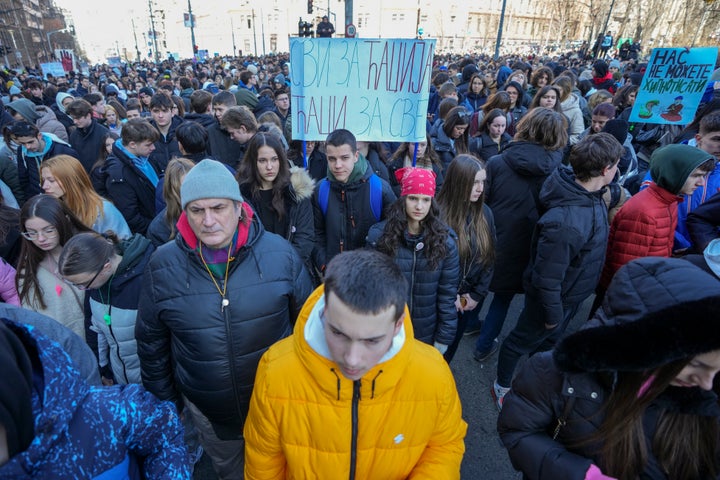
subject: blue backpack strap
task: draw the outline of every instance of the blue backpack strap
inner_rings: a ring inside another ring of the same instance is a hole
[[[381,221],[382,211],[382,183],[381,178],[377,175],[373,173],[369,178],[370,188],[370,204],[371,210],[377,222]]]
[[[320,181],[318,192],[318,202],[323,215],[326,215],[327,210],[328,206],[329,193],[330,189],[330,181],[326,178]]]

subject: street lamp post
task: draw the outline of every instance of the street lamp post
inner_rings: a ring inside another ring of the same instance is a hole
[[[191,37],[193,56],[193,58],[196,58],[195,49],[196,42],[195,38],[194,29],[194,20],[191,3],[191,0],[188,0],[188,10],[190,26]]]
[[[506,7],[506,0],[503,0],[501,10],[499,21],[497,39],[496,37],[496,42],[494,54],[494,60],[498,59],[500,55],[499,50],[500,52],[500,46],[502,39],[502,32],[504,23],[504,19]]]

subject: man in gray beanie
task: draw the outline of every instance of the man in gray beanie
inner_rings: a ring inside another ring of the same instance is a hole
[[[243,471],[243,426],[248,409],[256,370],[261,356],[273,343],[289,335],[299,311],[312,289],[311,280],[295,250],[284,238],[266,231],[250,206],[243,201],[237,182],[224,164],[205,158],[189,171],[181,187],[181,203],[183,211],[176,226],[177,232],[175,239],[157,250],[147,267],[139,304],[136,332],[143,382],[146,388],[161,399],[175,401],[179,410],[186,407],[199,431],[200,442],[212,460],[220,479],[239,478],[237,473]]]

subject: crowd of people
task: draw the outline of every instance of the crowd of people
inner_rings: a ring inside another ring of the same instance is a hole
[[[720,409],[714,381],[720,362],[720,194],[720,92],[711,81],[693,122],[683,126],[628,122],[646,66],[634,54],[609,58],[604,39],[598,39],[599,59],[571,53],[554,57],[437,56],[434,62],[425,140],[414,144],[357,139],[351,127],[334,130],[321,142],[292,139],[291,70],[287,55],[95,67],[89,73],[43,78],[31,73],[1,72],[0,222],[0,335],[3,381],[0,393],[0,475],[4,478],[93,478],[110,473],[149,478],[190,478],[193,464],[205,453],[219,478],[459,478],[466,428],[450,365],[463,338],[474,343],[473,358],[486,365],[497,356],[497,377],[489,393],[499,410],[498,431],[514,467],[530,479],[720,479]],[[590,319],[578,333],[566,331],[571,319],[594,296]],[[514,296],[524,295],[520,316],[507,320]],[[506,320],[514,325],[507,337],[499,338]],[[493,296],[484,319],[479,315],[488,296]]]

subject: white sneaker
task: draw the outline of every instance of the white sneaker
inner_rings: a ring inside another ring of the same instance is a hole
[[[491,391],[492,396],[498,410],[501,411],[502,409],[504,397],[511,389],[508,387],[503,387],[499,385],[495,380]]]

